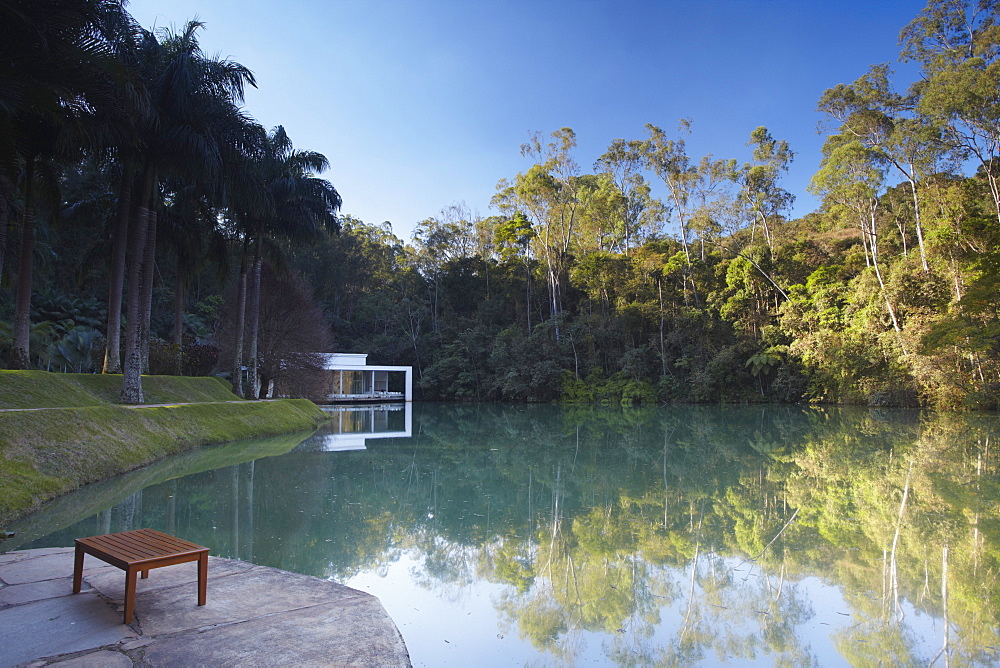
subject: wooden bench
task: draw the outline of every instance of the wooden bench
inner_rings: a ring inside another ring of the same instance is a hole
[[[75,539],[75,556],[73,580],[73,594],[81,591],[84,557],[85,553],[91,555],[125,571],[126,577],[124,623],[129,624],[133,619],[136,585],[136,574],[141,573],[141,578],[147,578],[150,569],[194,561],[198,561],[198,606],[205,606],[207,597],[207,572],[209,548],[151,529],[141,529],[85,538]]]

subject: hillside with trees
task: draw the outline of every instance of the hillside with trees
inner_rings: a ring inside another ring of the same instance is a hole
[[[592,166],[578,164],[572,128],[532,136],[520,149],[531,166],[498,182],[489,218],[455,204],[418,224],[409,243],[394,236],[391,226],[339,214],[341,194],[322,177],[327,157],[295,147],[283,128],[263,129],[242,107],[243,91],[256,83],[249,67],[205,55],[198,46],[199,23],[151,34],[113,0],[20,0],[0,5],[0,55],[14,65],[0,73],[0,352],[7,367],[123,373],[123,401],[141,401],[141,373],[221,374],[244,396],[311,365],[307,353],[322,349],[368,353],[377,363],[414,365],[419,399],[618,402],[825,402],[983,409],[1000,408],[1000,264],[1000,7],[983,0],[933,0],[900,32],[900,59],[919,71],[914,83],[901,86],[890,64],[874,65],[851,83],[832,85],[817,102],[826,119],[823,157],[809,187],[823,205],[802,218],[788,218],[795,195],[781,184],[796,148],[760,126],[732,154],[751,154],[748,161],[688,153],[698,120],[637,128],[634,137],[614,140]],[[280,361],[302,359],[297,370]]]

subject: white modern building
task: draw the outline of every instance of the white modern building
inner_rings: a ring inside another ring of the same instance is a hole
[[[329,400],[336,402],[389,401],[412,401],[412,366],[367,365],[367,354],[341,353],[324,353],[324,369],[330,373],[330,388]]]

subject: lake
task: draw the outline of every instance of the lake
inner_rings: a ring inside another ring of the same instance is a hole
[[[1000,468],[996,451],[1000,423],[995,415],[930,414],[907,411],[791,406],[677,406],[642,408],[511,405],[418,404],[338,410],[320,432],[202,448],[60,498],[9,528],[18,534],[3,550],[73,545],[73,538],[149,526],[210,547],[214,554],[334,580],[377,595],[401,632],[415,665],[788,665],[1000,665]]]

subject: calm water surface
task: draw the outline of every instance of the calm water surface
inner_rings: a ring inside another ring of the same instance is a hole
[[[635,409],[528,406],[418,404],[404,408],[337,411],[321,432],[201,449],[61,498],[13,528],[19,535],[5,549],[71,545],[74,537],[149,526],[212,547],[212,553],[334,580],[377,595],[401,631],[415,665],[822,665],[1000,665],[1000,464],[997,460],[998,417],[790,407],[675,407]]]

